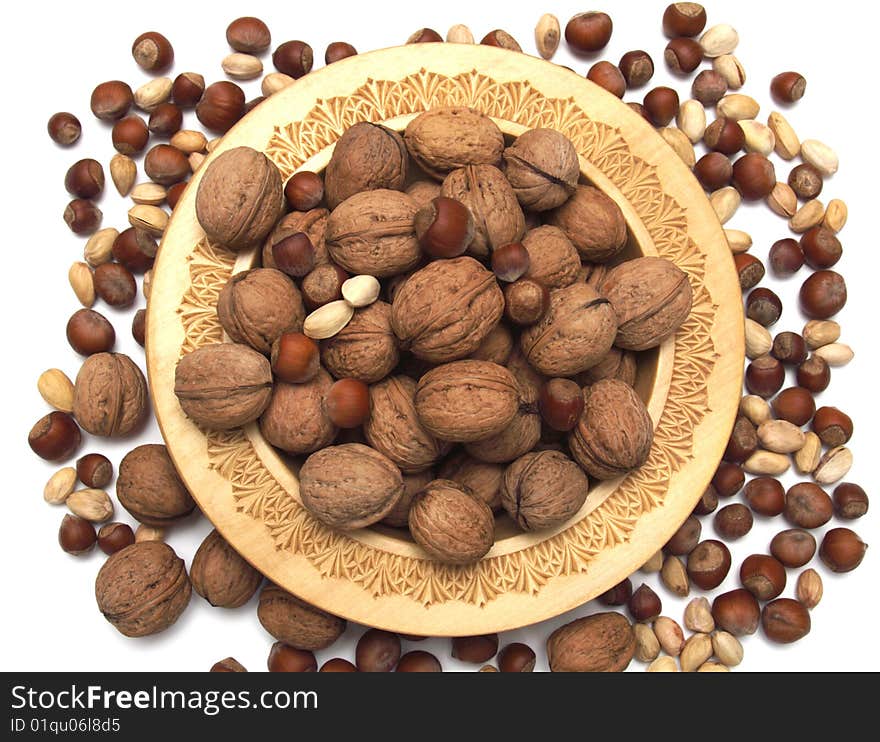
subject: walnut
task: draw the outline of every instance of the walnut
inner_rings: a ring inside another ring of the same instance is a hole
[[[618,254],[626,246],[628,237],[626,223],[620,207],[610,198],[597,188],[580,184],[571,198],[562,205],[548,214],[546,222],[560,228],[572,242],[583,260],[597,263],[606,262]]]
[[[347,529],[361,528],[380,521],[390,513],[403,494],[404,488],[401,472],[389,458],[367,446],[355,442],[321,449],[307,458],[300,471],[300,493],[303,504],[318,520],[334,528]]]
[[[377,382],[386,377],[400,361],[397,340],[391,326],[391,305],[381,301],[377,301],[364,308],[356,310],[353,318],[338,334],[321,344],[321,358],[328,370],[337,378],[355,378],[368,384]]]
[[[412,504],[409,515],[409,529],[415,541],[433,558],[448,564],[468,564],[478,561],[490,550],[494,542],[494,517],[489,507],[469,490],[451,480],[433,480],[417,495]]]
[[[504,171],[522,207],[536,211],[546,211],[562,205],[575,190],[581,172],[577,153],[571,141],[561,133],[551,129],[540,128],[524,132],[503,153]]]
[[[425,374],[420,380],[416,389],[415,406],[422,425],[438,439],[455,442],[467,442],[481,440],[501,433],[513,419],[519,409],[519,388],[513,375],[504,367],[484,361],[462,360],[439,366]]]
[[[307,383],[293,384],[277,381],[272,392],[271,400],[260,418],[260,430],[270,444],[288,453],[295,455],[310,453],[330,444],[338,432],[326,413],[324,399],[333,383],[332,377],[322,367],[316,376]]]
[[[200,545],[191,563],[190,576],[194,590],[213,606],[228,608],[237,608],[247,603],[256,592],[263,580],[263,576],[238,554],[216,529],[213,529]]]
[[[644,257],[622,263],[609,271],[602,281],[599,290],[609,299],[618,318],[619,326],[615,344],[622,348],[637,351],[656,347],[673,335],[687,318],[691,310],[693,294],[687,275],[669,260],[658,257]]]
[[[404,141],[411,156],[424,171],[438,180],[442,180],[449,172],[468,165],[484,164],[497,165],[500,161],[504,146],[503,134],[495,123],[486,115],[472,108],[460,107],[434,108],[419,115],[409,123],[404,134]]]
[[[617,379],[604,379],[584,389],[585,407],[578,424],[569,436],[569,447],[574,458],[589,475],[602,480],[614,478],[639,467],[647,460],[653,440],[653,423],[644,404],[631,387]]]
[[[439,182],[428,180],[418,180],[409,185],[405,190],[406,194],[410,196],[416,203],[419,209],[430,204],[436,197],[440,196],[440,192],[441,188]]]
[[[389,458],[405,473],[412,473],[427,469],[448,452],[450,445],[436,439],[422,427],[414,406],[416,382],[405,376],[394,376],[370,387],[371,415],[362,428],[369,445]]]
[[[617,379],[634,388],[638,369],[636,353],[629,351],[624,351],[613,346],[603,359],[596,365],[579,375],[576,380],[583,386],[587,386],[606,378]]]
[[[553,450],[547,450],[523,455],[506,468],[501,493],[501,501],[504,508],[523,530],[530,531],[553,528],[562,524],[580,510],[586,500],[589,487],[588,479],[579,466],[564,454]]]
[[[505,324],[499,323],[489,332],[474,352],[470,354],[469,358],[476,360],[490,361],[499,365],[506,365],[513,349],[514,341],[511,331]]]
[[[282,334],[288,331],[300,331],[306,314],[300,293],[295,284],[283,273],[275,269],[257,268],[233,275],[221,291],[218,299],[217,312],[221,325],[233,341],[246,344],[264,354],[268,354],[274,341]]]
[[[261,242],[269,233],[282,214],[284,201],[281,175],[274,163],[262,153],[247,147],[238,147],[220,154],[207,168],[199,184],[196,196],[196,215],[199,223],[210,240],[235,251],[244,251]]]
[[[139,425],[147,413],[148,399],[147,385],[141,370],[128,356],[120,353],[98,353],[87,358],[76,377],[73,400],[73,414],[80,426],[89,433],[100,436],[117,437],[127,435]]]
[[[543,317],[534,325],[525,329],[520,337],[521,346],[530,364],[542,373],[551,376],[571,376],[586,370],[600,361],[612,347],[617,329],[616,317],[610,303],[587,284],[579,283],[551,292],[550,307]]]
[[[459,201],[469,208],[473,215],[475,224],[474,237],[466,252],[480,258],[487,257],[493,250],[506,244],[519,241],[525,232],[525,218],[510,184],[499,169],[491,165],[475,165],[452,171],[444,180],[441,189],[441,195]]]
[[[359,122],[347,129],[337,142],[325,172],[325,197],[330,208],[334,209],[351,195],[368,190],[383,189],[402,190],[406,180],[408,156],[402,137],[396,132],[382,125],[366,122]]]
[[[388,277],[408,271],[418,263],[422,256],[415,232],[414,219],[417,208],[415,202],[405,194],[395,190],[380,189],[358,193],[347,199],[331,212],[326,228],[326,245],[333,260],[350,273],[372,275],[378,278]]]
[[[635,653],[636,645],[635,633],[631,624],[623,615],[617,612],[603,612],[584,617],[564,625],[554,631],[547,641],[547,654],[551,672],[622,672],[630,663]]]
[[[524,277],[534,280],[552,289],[563,288],[577,282],[581,268],[580,256],[574,246],[562,230],[557,227],[546,225],[528,231],[521,242],[529,254],[529,267]]]
[[[437,469],[437,478],[450,480],[468,489],[494,511],[498,511],[501,507],[501,490],[504,467],[499,464],[483,462],[472,457],[466,452],[462,451],[446,459]]]
[[[267,268],[277,268],[274,259],[272,250],[273,246],[285,238],[301,232],[308,236],[315,250],[315,266],[328,263],[330,259],[325,240],[325,234],[329,211],[324,208],[316,208],[305,212],[294,211],[285,215],[265,240],[262,251],[262,267]]]
[[[344,619],[326,612],[302,600],[272,583],[267,583],[259,594],[258,619],[266,631],[276,639],[296,648],[307,651],[316,651],[331,646],[344,632],[348,623]]]
[[[465,256],[456,259],[435,261],[413,274],[397,291],[392,306],[392,326],[403,347],[423,359],[436,364],[462,358],[475,351],[501,318],[505,301],[494,275],[473,259]]]
[[[410,474],[403,474],[404,494],[389,513],[380,523],[397,528],[407,528],[409,511],[414,498],[428,483],[435,479],[433,470],[428,469],[421,472]]]
[[[183,410],[197,425],[216,430],[226,430],[242,426],[257,419],[268,405],[272,395],[272,376],[270,364],[266,357],[242,344],[222,343],[199,348],[184,356],[177,365],[175,376],[175,393]]]
[[[191,595],[191,584],[186,572],[184,561],[178,557],[170,546],[160,541],[146,541],[133,544],[111,555],[98,572],[95,585],[95,595],[99,609],[106,619],[122,634],[129,637],[139,637],[161,632],[172,625],[188,605]]]
[[[122,459],[116,484],[116,493],[121,504],[140,522],[150,526],[163,527],[187,515],[195,509],[195,503],[178,474],[165,446],[158,444],[147,444],[136,447]]]

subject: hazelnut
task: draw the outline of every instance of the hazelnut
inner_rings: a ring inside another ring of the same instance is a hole
[[[731,184],[733,175],[732,164],[727,156],[719,152],[711,152],[699,158],[694,167],[694,174],[706,190],[713,192]]]
[[[136,312],[132,320],[132,335],[135,340],[141,347],[145,347],[146,337],[146,309],[139,309]]]
[[[744,495],[750,507],[758,514],[770,517],[776,516],[782,513],[785,507],[785,491],[783,486],[778,480],[768,477],[758,477],[749,481],[745,488]]]
[[[67,206],[63,214],[64,220],[73,233],[80,235],[86,235],[94,233],[100,225],[103,215],[101,211],[92,201],[84,199],[74,199]]]
[[[804,233],[800,240],[800,246],[806,263],[816,271],[833,267],[842,258],[842,245],[834,232],[823,226],[817,226]]]
[[[315,265],[316,251],[308,235],[302,232],[298,232],[283,238],[272,246],[272,255],[276,268],[291,277],[302,278],[312,271]]]
[[[719,586],[727,576],[731,566],[731,554],[726,545],[716,540],[705,540],[698,544],[687,556],[687,573],[693,583],[704,590],[711,590]]]
[[[203,76],[197,73],[187,72],[178,75],[173,82],[172,87],[171,99],[174,104],[182,108],[193,108],[200,102],[204,94],[206,88]]]
[[[633,592],[627,604],[630,613],[635,621],[647,623],[654,620],[662,612],[662,604],[660,599],[654,591],[646,584],[643,584]]]
[[[694,515],[702,516],[710,514],[716,510],[718,505],[718,494],[714,487],[710,484],[704,491],[693,511]]]
[[[237,52],[252,54],[259,54],[266,51],[271,43],[271,35],[268,27],[261,19],[254,17],[240,17],[230,23],[226,30],[226,38],[229,45]]]
[[[811,621],[809,613],[806,607],[798,601],[787,598],[778,598],[764,606],[761,618],[762,625],[765,636],[772,641],[784,644],[792,643],[801,639],[809,633],[811,626]]]
[[[830,447],[842,446],[850,440],[853,432],[853,424],[850,417],[835,407],[821,407],[816,411],[811,424],[812,429],[819,437],[824,444]]]
[[[606,90],[617,97],[622,98],[626,91],[627,85],[626,81],[620,69],[612,63],[602,60],[592,65],[587,74],[587,79]]]
[[[486,663],[497,654],[498,650],[499,639],[497,634],[489,634],[480,636],[456,637],[452,639],[452,656],[461,661],[471,663]]]
[[[324,197],[324,182],[318,174],[310,171],[299,171],[290,177],[284,187],[285,196],[290,206],[295,210],[304,212],[318,207]]]
[[[358,427],[364,423],[370,414],[370,398],[368,386],[361,381],[351,378],[337,380],[327,392],[324,402],[328,417],[335,426],[346,429]]]
[[[122,308],[130,306],[137,297],[137,286],[135,278],[129,270],[121,264],[108,262],[100,265],[95,268],[93,276],[95,290],[97,295],[108,304],[113,307]]]
[[[733,462],[722,461],[719,465],[712,479],[712,484],[716,489],[720,497],[731,497],[741,490],[745,482],[745,475],[742,467]]]
[[[782,312],[782,306],[781,301],[775,293],[767,288],[760,287],[755,289],[750,293],[746,303],[746,316],[765,327],[769,327],[777,322]]]
[[[550,304],[550,293],[546,287],[539,283],[530,279],[521,279],[505,286],[504,290],[505,310],[505,316],[516,325],[525,326],[534,325],[545,315]]]
[[[584,400],[580,385],[568,379],[554,378],[545,383],[542,387],[539,399],[539,410],[544,421],[554,430],[561,432],[567,432],[573,429],[579,420],[584,407]]]
[[[511,243],[500,247],[492,252],[491,261],[492,270],[500,281],[511,283],[516,281],[529,271],[530,265],[530,252],[520,243]]]
[[[612,587],[597,598],[602,605],[611,606],[622,606],[627,604],[632,594],[632,581],[626,577],[623,581]]]
[[[80,309],[72,315],[67,324],[67,339],[72,348],[81,355],[87,356],[111,350],[115,342],[115,331],[110,322],[102,314],[90,309]]]
[[[297,79],[311,71],[313,63],[313,51],[310,45],[300,40],[291,40],[283,43],[277,47],[272,56],[273,64],[278,71],[291,77]]]
[[[245,95],[239,86],[229,81],[219,81],[208,86],[196,106],[196,114],[199,121],[208,129],[217,133],[222,134],[229,130],[244,114],[245,102]]]
[[[704,136],[704,142],[709,149],[726,155],[733,155],[742,149],[745,143],[745,136],[744,131],[737,122],[720,116],[707,127]],[[774,177],[773,185],[776,182]]]
[[[760,259],[748,253],[739,253],[733,256],[735,265],[739,278],[741,290],[744,292],[750,290],[760,282],[765,276],[765,268]]]
[[[689,554],[697,545],[700,539],[702,526],[700,520],[695,516],[691,514],[670,538],[664,546],[663,549],[666,554],[677,556],[683,556]]]
[[[705,27],[707,20],[705,8],[700,4],[692,2],[677,2],[669,5],[664,12],[662,22],[664,34],[671,38],[680,37],[694,37],[699,35]]]
[[[787,182],[800,200],[809,201],[816,199],[822,192],[824,183],[822,175],[814,166],[807,163],[804,163],[795,167],[790,171]]]
[[[301,286],[303,300],[307,308],[312,311],[328,303],[342,299],[341,288],[344,283],[350,277],[346,271],[334,263],[326,263],[316,266],[303,280]]]
[[[396,672],[442,672],[442,667],[439,661],[431,654],[427,652],[419,650],[415,650],[404,654],[400,659],[396,668]]]
[[[145,172],[154,182],[164,185],[171,185],[186,178],[191,173],[189,162],[186,155],[175,147],[165,144],[159,144],[150,149],[145,156],[144,165]]]
[[[733,166],[733,184],[740,192],[745,200],[760,200],[767,197],[772,191],[776,184],[776,175],[774,166],[767,157],[755,152],[751,152],[738,159]]]
[[[132,46],[132,55],[139,66],[149,72],[160,72],[171,66],[174,56],[174,51],[168,39],[158,32],[151,31],[138,36]]]
[[[421,28],[409,36],[406,42],[407,44],[418,43],[427,43],[442,42],[443,39],[438,32],[430,28]]]
[[[646,94],[643,101],[644,106],[652,123],[658,127],[668,126],[675,118],[679,110],[679,97],[676,91],[669,87],[661,86],[653,89]]]
[[[507,645],[498,653],[498,665],[500,672],[533,672],[536,662],[536,657],[535,653],[531,648],[524,644],[515,642]]]
[[[778,597],[783,591],[786,585],[786,573],[784,565],[773,556],[758,554],[752,554],[743,561],[740,570],[740,583],[759,600],[768,601]]]
[[[129,115],[119,120],[114,124],[111,135],[114,148],[119,152],[126,155],[132,155],[142,152],[147,145],[150,133],[147,125],[139,115]]]
[[[239,663],[238,661],[231,657],[229,657],[215,663],[211,668],[209,672],[247,672],[246,668]]]
[[[803,283],[799,295],[801,308],[809,318],[821,320],[829,319],[842,309],[847,300],[847,291],[845,282],[842,276],[834,271],[822,270],[814,273]]]
[[[93,159],[82,159],[71,166],[65,175],[65,188],[72,195],[81,199],[89,199],[99,195],[103,190],[105,179],[103,168],[100,163]]]
[[[52,115],[49,120],[47,126],[48,132],[51,139],[58,144],[65,147],[73,145],[81,137],[81,124],[78,118],[72,114],[67,112],[60,112]]]
[[[77,556],[88,553],[94,547],[96,540],[96,535],[94,527],[88,520],[72,514],[66,514],[63,518],[59,529],[58,538],[59,544],[65,552]]]
[[[112,257],[133,273],[144,273],[152,268],[158,249],[156,238],[144,230],[131,227],[120,232],[114,241],[111,250]]]
[[[98,545],[105,554],[111,555],[135,543],[135,534],[129,525],[117,522],[104,524],[97,533],[97,541]]]
[[[112,464],[107,457],[96,453],[90,453],[77,460],[76,465],[77,477],[85,485],[90,488],[104,489],[110,482],[113,475],[113,468]]]
[[[703,70],[696,76],[692,85],[692,97],[708,108],[714,107],[728,92],[728,83],[724,76],[714,70]]]
[[[625,104],[634,112],[640,116],[649,123],[653,124],[647,111],[643,104],[634,101],[630,101]]]
[[[799,386],[804,388],[815,394],[823,391],[829,387],[831,374],[829,365],[821,356],[813,355],[798,366],[796,374],[796,379]]]
[[[844,482],[838,485],[833,492],[833,500],[835,512],[840,518],[851,520],[860,518],[867,513],[869,505],[868,495],[862,487],[856,484]]]
[[[770,544],[770,551],[772,555],[787,567],[795,568],[803,566],[812,559],[816,551],[816,542],[814,537],[806,531],[799,529],[788,529],[775,535]]]
[[[653,77],[654,71],[654,67],[653,60],[647,52],[640,50],[634,50],[624,54],[621,58],[618,66],[628,88],[637,88],[643,86]]]
[[[749,392],[765,399],[773,397],[781,388],[785,380],[785,372],[783,364],[777,359],[769,355],[764,355],[753,360],[746,368],[745,384]]]
[[[434,199],[427,205],[417,211],[414,218],[415,231],[421,247],[429,255],[436,258],[453,258],[463,254],[473,240],[475,227],[471,211],[459,201],[441,196]]]
[[[108,121],[115,121],[126,115],[134,101],[133,92],[127,83],[120,81],[109,81],[100,84],[94,89],[91,96],[90,105],[92,112],[97,118]]]
[[[714,519],[714,526],[717,533],[726,540],[736,540],[742,538],[751,530],[754,520],[751,512],[748,507],[740,503],[733,503],[722,508],[716,515]]]
[[[829,521],[833,514],[833,504],[831,499],[820,486],[811,482],[801,482],[791,487],[786,494],[784,513],[787,520],[798,527],[806,529],[812,529],[820,527]]]
[[[28,442],[32,450],[43,459],[50,461],[58,461],[70,458],[81,443],[81,431],[73,417],[67,413],[58,411],[53,411],[39,420],[33,427],[29,433]]]
[[[737,637],[754,634],[757,630],[761,615],[759,603],[753,595],[747,590],[740,588],[716,596],[712,604],[712,616],[717,627]]]
[[[596,52],[604,48],[610,40],[613,30],[613,24],[611,19],[605,12],[585,12],[573,16],[565,26],[565,40],[575,52],[580,54]]]
[[[770,265],[773,271],[777,276],[784,277],[792,275],[798,272],[804,263],[804,255],[799,244],[796,240],[790,238],[786,238],[777,241],[771,246],[769,254]]]
[[[806,425],[812,418],[816,410],[814,398],[809,391],[800,387],[791,387],[780,392],[773,400],[771,404],[776,417],[787,421],[797,426]]]
[[[734,427],[723,456],[724,460],[739,464],[744,463],[758,448],[757,429],[745,416],[739,416],[735,422]]]
[[[274,374],[283,381],[290,383],[305,383],[313,379],[317,374],[320,368],[320,351],[315,341],[298,332],[287,332],[279,336],[272,345],[271,356],[271,363]]]
[[[692,38],[684,37],[678,37],[672,39],[666,46],[664,57],[667,65],[673,72],[681,75],[691,73],[699,67],[703,59],[703,50],[700,44]]]
[[[518,42],[508,33],[500,29],[495,29],[484,36],[480,43],[484,45],[493,46],[517,52],[521,52],[522,50]],[[436,41],[442,41],[438,34],[436,39],[431,38],[425,40]]]
[[[868,547],[855,532],[847,528],[835,528],[828,531],[823,538],[819,550],[819,555],[824,564],[832,571],[836,573],[844,573],[856,569],[861,563]]]
[[[317,672],[317,661],[314,654],[310,651],[297,649],[279,641],[273,644],[267,661],[267,667],[270,672]]]
[[[325,64],[328,65],[346,58],[357,55],[357,51],[354,46],[346,42],[331,42],[327,47],[325,53]]]
[[[772,96],[779,102],[790,104],[799,100],[803,97],[806,87],[806,80],[801,74],[791,71],[778,74],[772,79],[770,88]]]
[[[167,189],[166,196],[166,202],[171,209],[174,209],[188,184],[187,182],[180,182],[173,185]]]
[[[165,102],[156,107],[150,114],[148,124],[149,131],[160,136],[171,137],[181,129],[183,122],[183,115],[181,109],[176,105],[169,102]]]

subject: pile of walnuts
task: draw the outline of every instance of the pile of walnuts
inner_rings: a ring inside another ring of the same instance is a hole
[[[237,252],[261,248],[262,266],[235,275],[221,293],[217,316],[232,342],[199,348],[179,361],[174,386],[183,411],[203,429],[229,429],[257,421],[266,440],[289,455],[306,457],[300,473],[302,503],[319,521],[338,529],[356,529],[378,523],[407,528],[429,557],[450,564],[474,563],[490,551],[495,539],[495,512],[503,510],[525,531],[556,528],[577,513],[586,500],[590,479],[614,478],[644,464],[652,443],[653,423],[634,389],[639,352],[656,347],[676,332],[691,311],[692,291],[686,275],[672,263],[656,256],[624,259],[631,241],[621,208],[597,188],[581,183],[578,155],[568,138],[550,129],[528,130],[509,144],[492,119],[471,108],[429,110],[411,121],[402,135],[377,123],[358,123],[343,134],[323,175],[297,172],[286,184],[270,159],[248,147],[225,151],[208,166],[197,192],[196,214],[209,240]]]

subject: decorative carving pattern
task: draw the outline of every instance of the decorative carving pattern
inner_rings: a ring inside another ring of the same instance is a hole
[[[705,261],[688,237],[685,209],[664,193],[654,167],[634,156],[618,129],[592,120],[570,99],[547,99],[527,82],[501,83],[475,71],[451,77],[423,71],[399,81],[369,80],[350,96],[320,101],[302,120],[277,127],[265,150],[286,177],[316,152],[335,142],[346,129],[358,121],[379,121],[441,105],[467,105],[524,126],[556,128],[571,138],[580,154],[599,168],[629,200],[651,236],[660,255],[669,258],[687,272],[694,289],[694,309],[675,342],[675,358],[668,398],[648,461],[641,469],[622,479],[616,491],[588,515],[558,534],[515,553],[489,558],[468,567],[454,567],[384,552],[319,524],[269,472],[242,431],[206,434],[208,454],[212,467],[231,483],[236,509],[266,526],[278,549],[303,554],[322,576],[352,581],[372,596],[403,595],[426,606],[452,600],[482,605],[509,591],[535,594],[553,577],[583,572],[597,553],[628,540],[639,516],[663,504],[671,475],[691,459],[693,430],[708,411],[706,381],[717,359],[711,335],[716,310],[705,286]],[[186,332],[181,354],[223,337],[215,310],[218,292],[233,270],[234,257],[204,241],[195,246],[189,261],[191,284],[178,309]]]

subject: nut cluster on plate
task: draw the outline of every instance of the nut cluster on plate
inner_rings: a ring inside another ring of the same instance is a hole
[[[235,275],[221,291],[217,315],[231,342],[199,348],[181,359],[174,387],[183,410],[199,427],[224,430],[257,421],[266,440],[288,455],[305,457],[300,474],[302,503],[319,521],[338,529],[357,529],[378,523],[407,528],[429,558],[452,564],[469,564],[484,556],[495,542],[495,511],[504,510],[525,531],[558,528],[584,505],[590,480],[615,478],[644,464],[651,446],[654,425],[634,388],[638,352],[657,347],[676,332],[690,313],[692,294],[686,273],[660,257],[633,257],[625,217],[616,203],[597,188],[581,182],[578,156],[570,140],[552,129],[533,129],[508,142],[493,120],[475,109],[447,106],[417,115],[402,134],[379,124],[362,122],[344,132],[324,173],[297,172],[284,184],[276,166],[264,154],[242,146],[220,154],[207,168],[196,196],[196,216],[210,241],[234,251],[257,250],[263,265]]]

